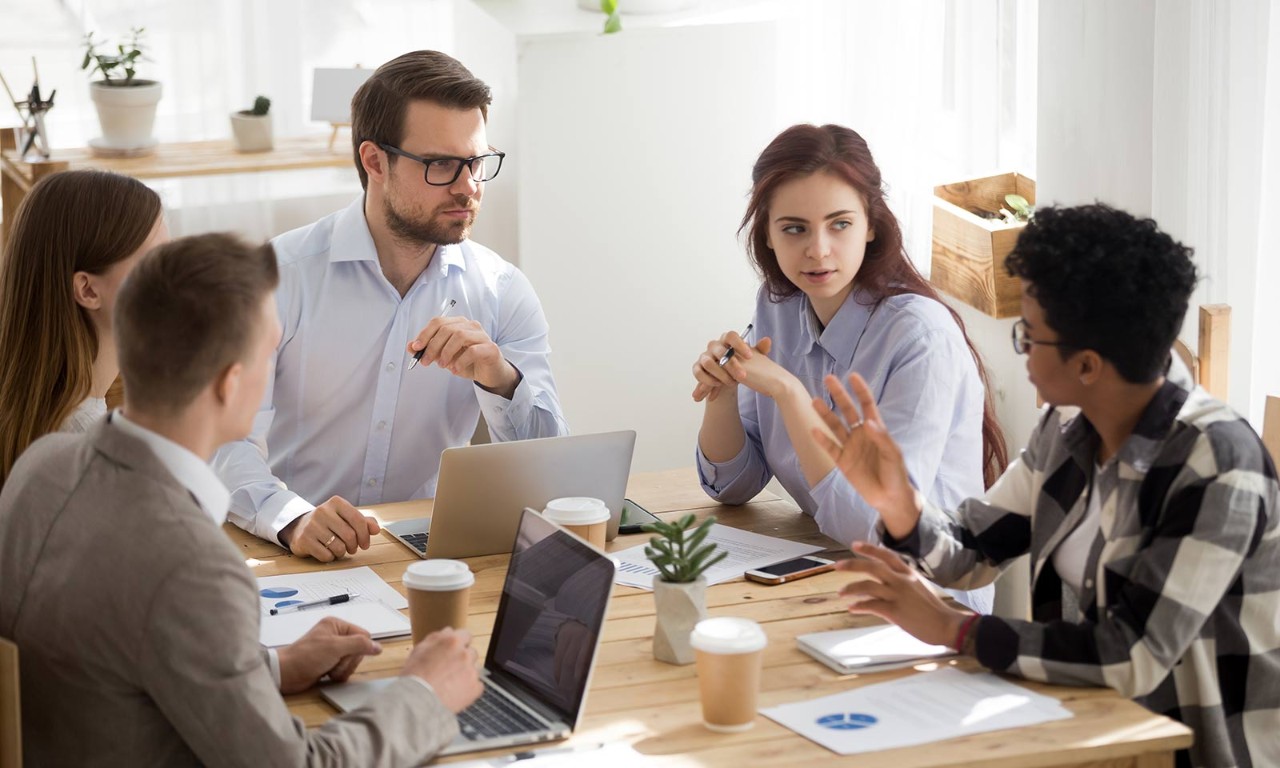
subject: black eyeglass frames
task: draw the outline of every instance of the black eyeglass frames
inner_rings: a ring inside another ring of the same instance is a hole
[[[1012,343],[1016,354],[1024,355],[1029,353],[1032,347],[1037,345],[1044,346],[1051,346],[1069,349],[1075,348],[1068,344],[1057,342],[1039,341],[1029,338],[1027,334],[1027,325],[1025,319],[1020,319],[1012,326],[1011,333]]]
[[[392,145],[379,143],[378,146],[386,152],[407,158],[420,163],[424,166],[424,179],[429,186],[448,186],[454,184],[465,166],[468,170],[470,178],[477,183],[489,181],[497,176],[505,156],[504,152],[494,150],[488,153],[467,158],[453,157],[423,157],[412,154]]]

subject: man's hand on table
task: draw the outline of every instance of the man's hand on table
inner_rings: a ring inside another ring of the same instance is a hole
[[[848,609],[852,613],[873,615],[899,626],[914,637],[931,644],[953,647],[962,624],[972,616],[972,612],[950,608],[939,598],[924,579],[889,549],[865,542],[856,542],[851,548],[857,557],[838,561],[836,569],[861,574],[866,578],[851,582],[841,589],[840,595],[852,599]]]
[[[303,515],[281,530],[279,538],[294,555],[312,557],[321,562],[329,562],[355,553],[360,549],[369,549],[370,537],[381,530],[377,521],[362,514],[346,500],[338,496],[334,496],[310,512]]]
[[[478,699],[483,690],[479,675],[477,651],[471,645],[471,634],[467,631],[447,628],[427,636],[414,646],[402,670],[403,674],[417,676],[428,683],[442,703],[454,713],[460,712]]]
[[[333,617],[326,617],[291,645],[279,649],[277,653],[280,669],[280,691],[285,694],[297,693],[309,689],[327,674],[331,681],[342,682],[350,678],[364,657],[381,653],[381,646],[362,628]]]

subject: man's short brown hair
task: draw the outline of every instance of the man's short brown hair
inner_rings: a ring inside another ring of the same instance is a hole
[[[487,120],[487,108],[492,100],[491,89],[454,58],[438,51],[422,50],[404,54],[382,65],[354,94],[351,105],[353,151],[355,163],[362,187],[367,189],[368,177],[361,161],[359,149],[364,141],[399,147],[405,133],[404,118],[409,103],[414,100],[430,101],[445,107],[457,109],[479,109]],[[394,162],[396,157],[388,155],[388,163]]]
[[[278,285],[278,267],[271,245],[253,246],[233,234],[213,233],[177,239],[152,251],[135,267],[120,289],[114,313],[114,327],[121,373],[129,401],[148,411],[174,413],[188,406],[211,383],[234,363],[248,360],[260,329],[263,303]]]

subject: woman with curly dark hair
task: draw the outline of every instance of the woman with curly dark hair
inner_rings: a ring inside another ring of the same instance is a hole
[[[822,425],[809,402],[823,393],[822,378],[857,371],[869,380],[892,435],[903,444],[915,485],[935,503],[953,503],[981,492],[1006,464],[1005,444],[987,395],[985,370],[956,313],[946,306],[907,258],[898,221],[886,203],[880,172],[863,137],[843,126],[796,125],[774,139],[755,163],[751,198],[740,229],[747,232],[747,251],[763,279],[748,340],[733,331],[711,341],[694,366],[694,400],[707,402],[696,454],[703,487],[711,497],[728,504],[747,502],[775,475],[807,515],[813,515],[824,534],[843,542],[877,540],[877,514],[842,477],[831,460],[809,440],[810,429]],[[982,611],[990,609],[991,589],[961,597]]]

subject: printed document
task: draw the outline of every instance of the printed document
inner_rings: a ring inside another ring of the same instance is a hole
[[[723,582],[742,576],[743,572],[820,551],[821,547],[758,534],[714,523],[705,541],[714,543],[729,555],[704,573],[709,585]],[[644,589],[652,589],[652,582],[659,572],[645,556],[643,545],[609,554],[618,565],[615,583]]]
[[[1028,726],[1073,717],[1059,700],[1035,692],[987,672],[970,673],[950,668],[920,673],[889,682],[869,685],[826,697],[762,709],[761,714],[840,755],[855,754],[935,742],[976,733]]]
[[[407,599],[367,566],[338,570],[258,578],[260,602],[260,643],[268,648],[291,644],[327,615],[339,618],[367,629],[375,639],[410,634],[409,621],[398,611],[408,607]],[[359,595],[348,602],[271,615],[270,610],[328,598],[342,594]]]

